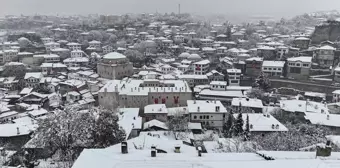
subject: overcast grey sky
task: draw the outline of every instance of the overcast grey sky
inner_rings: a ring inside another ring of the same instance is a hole
[[[75,14],[88,14],[92,13],[105,14],[114,14],[151,12],[155,12],[157,11],[163,13],[168,12],[177,12],[177,7],[180,2],[182,12],[185,12],[201,14],[214,14],[257,15],[270,15],[276,17],[288,17],[307,12],[326,10],[340,9],[340,0],[0,0],[0,15],[2,16],[6,14],[60,14],[64,15]]]

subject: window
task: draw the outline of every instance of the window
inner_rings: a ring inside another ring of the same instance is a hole
[[[202,116],[198,117],[201,119],[202,119]]]
[[[296,66],[300,67],[302,65],[300,63],[296,63]]]
[[[206,119],[206,116],[203,116],[203,119]]]
[[[293,67],[290,68],[290,73],[296,73],[300,74],[301,72],[301,68]]]
[[[209,116],[206,116],[206,119],[209,119]]]
[[[272,70],[272,68],[268,68],[268,70]]]
[[[195,114],[194,119],[197,119],[197,116]]]
[[[305,67],[309,67],[309,64],[304,64],[301,66]]]
[[[264,67],[264,70],[267,70],[269,68]]]
[[[281,71],[283,69],[281,68],[277,68],[277,70]]]
[[[273,70],[276,70],[276,68],[273,68]]]

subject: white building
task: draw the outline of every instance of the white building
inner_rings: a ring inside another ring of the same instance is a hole
[[[231,86],[238,86],[240,85],[241,71],[240,69],[227,69],[229,84]]]
[[[41,78],[43,78],[43,74],[39,72],[29,72],[27,73],[26,73],[24,78],[26,82],[26,87],[34,88],[39,86]]]
[[[212,81],[211,83],[210,81],[210,86],[211,90],[219,90],[224,91],[226,90],[228,85],[226,81]]]
[[[74,58],[68,58],[64,60],[63,59],[63,63],[69,67],[78,67],[87,65],[89,63],[89,59],[85,57],[76,57]]]
[[[202,126],[209,126],[214,127],[222,130],[224,122],[227,116],[227,111],[220,101],[216,101],[198,100],[188,100],[187,102],[188,106],[188,110],[190,118],[190,122],[198,122],[202,124]]]
[[[74,50],[72,51],[71,52],[71,58],[82,57],[83,55],[83,51],[81,50]]]
[[[283,61],[263,61],[262,68],[262,72],[263,72],[269,76],[277,76],[279,77],[283,75],[284,66],[285,62]]]
[[[67,43],[67,47],[68,46],[70,50],[81,50],[81,44],[72,42],[71,43]]]
[[[55,42],[51,42],[43,44],[45,45],[46,51],[50,51],[57,48],[60,48],[60,44]]]
[[[47,38],[41,38],[41,39],[43,43],[44,44],[49,43],[55,41],[51,38],[45,37]]]
[[[204,60],[197,62],[193,63],[194,68],[195,66],[194,70],[194,74],[197,75],[203,75],[207,73],[208,73],[210,64],[210,61],[208,60]]]
[[[144,107],[145,122],[147,122],[155,119],[156,120],[163,122],[165,122],[167,121],[168,111],[165,105],[166,104],[152,104]]]
[[[333,102],[340,102],[340,90],[336,90],[332,92],[333,96]]]
[[[96,41],[94,40],[89,42],[89,47],[91,48],[100,49],[101,47],[101,42],[100,41]]]
[[[202,46],[203,47],[213,47],[213,43],[214,41],[210,39],[200,39]]]
[[[300,57],[295,57],[289,58],[287,59],[288,63],[288,65],[287,74],[289,78],[300,79],[308,79],[309,77],[311,67],[312,63],[312,57],[302,56]]]
[[[16,58],[18,54],[18,50],[15,50],[11,49],[9,50],[4,50],[3,53],[3,63],[11,62]]]
[[[144,107],[150,104],[164,104],[168,107],[184,106],[186,105],[186,101],[192,99],[192,93],[190,88],[186,82],[181,80],[165,80],[163,81],[155,79],[150,79],[138,80],[126,78],[122,80],[113,80],[108,82],[98,93],[98,100],[100,105],[110,109],[115,107],[113,102],[117,102],[120,107]]]
[[[250,108],[252,110],[256,113],[262,113],[263,111],[263,105],[262,100],[258,99],[244,98],[233,98],[232,103],[231,102],[232,107],[236,110],[241,110],[238,108]]]

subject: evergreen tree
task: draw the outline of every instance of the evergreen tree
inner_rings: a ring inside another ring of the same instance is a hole
[[[229,138],[232,136],[231,131],[232,133],[233,121],[234,121],[233,116],[233,112],[231,111],[228,116],[227,121],[224,123],[223,127],[224,137]]]
[[[244,130],[243,132],[243,126],[244,122],[242,117],[242,113],[239,113],[236,120],[233,129],[234,127],[234,131],[233,131],[235,136],[239,136],[243,134]]]
[[[246,140],[249,139],[250,130],[249,119],[249,115],[247,115],[245,129],[244,134],[245,132],[245,138]]]

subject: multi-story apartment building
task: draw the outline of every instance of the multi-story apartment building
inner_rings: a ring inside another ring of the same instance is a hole
[[[311,41],[309,38],[305,37],[297,37],[299,38],[295,38],[293,42],[293,47],[299,48],[302,49],[308,49],[309,47],[309,45]]]
[[[309,75],[311,67],[312,61],[312,57],[309,57],[303,56],[301,57],[297,57],[289,58],[287,59],[288,63],[287,76],[290,78],[299,79],[304,80],[309,78]]]
[[[189,100],[187,101],[188,107],[188,111],[190,119],[190,122],[196,123],[200,123],[203,125],[201,126],[213,127],[218,129],[222,129],[227,116],[227,110],[222,104],[220,101],[197,100]]]
[[[126,78],[122,80],[113,80],[108,82],[98,93],[98,98],[99,104],[106,108],[110,109],[114,108],[117,104],[121,107],[138,107],[142,108],[150,104],[164,104],[168,107],[186,106],[186,101],[192,99],[192,93],[190,88],[186,81],[178,80],[166,80],[162,81],[155,79],[150,79],[138,80]]]
[[[9,63],[7,62],[17,61],[18,50],[15,50],[11,49],[9,50],[4,50],[3,53],[3,63]]]
[[[283,75],[284,66],[285,62],[283,61],[263,61],[262,68],[262,72],[263,72],[269,76],[270,77],[279,77]]]
[[[197,85],[206,85],[210,83],[209,79],[208,79],[207,75],[178,75],[178,77],[179,79],[184,80],[188,83],[189,87],[193,87]]]
[[[70,50],[81,50],[81,44],[72,42],[71,43],[67,43],[67,47],[68,46]]]
[[[59,48],[60,48],[60,44],[55,42],[48,42],[50,43],[46,43],[44,44],[47,52],[49,52],[54,49]]]
[[[131,76],[133,73],[133,68],[132,63],[130,63],[126,57],[122,54],[115,52],[111,52],[113,53],[109,53],[103,56],[103,58],[102,62],[97,64],[97,72],[101,77],[109,79],[120,79],[124,77]]]
[[[245,64],[246,62],[246,74],[250,76],[258,76],[262,70],[262,68],[263,58],[257,57],[254,57],[246,59]]]
[[[197,62],[193,63],[194,69],[194,74],[197,75],[203,75],[207,73],[208,73],[209,69],[210,61],[208,60],[204,60]]]
[[[83,55],[83,51],[81,50],[74,50],[72,51],[71,52],[71,58],[82,57]]]
[[[238,86],[240,85],[241,71],[240,69],[227,69],[229,84],[231,86]]]
[[[327,46],[323,46],[317,49],[316,54],[316,60],[319,65],[324,67],[328,67],[333,66],[334,57],[335,51],[336,49],[334,47],[326,45]]]
[[[213,42],[215,42],[211,39],[202,39],[200,40],[201,42],[202,47],[213,47]]]
[[[92,40],[94,41],[90,41],[89,44],[89,48],[93,48],[97,50],[100,50],[101,48],[101,42],[99,41]]]
[[[43,74],[39,72],[29,72],[27,73],[26,73],[24,78],[26,83],[26,87],[34,88],[39,86],[40,85],[40,81],[42,77],[43,79]]]

